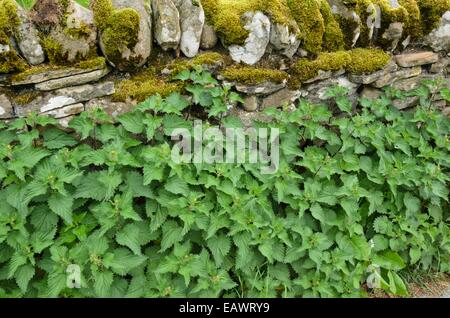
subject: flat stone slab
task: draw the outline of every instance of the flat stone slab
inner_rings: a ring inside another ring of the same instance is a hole
[[[383,77],[388,75],[389,74],[398,70],[398,66],[392,59],[383,69],[373,73],[365,75],[358,75],[350,74],[349,76],[349,80],[355,83],[367,85],[373,83]]]
[[[64,88],[43,94],[44,95],[38,97],[27,105],[16,107],[16,111],[19,116],[24,116],[32,112],[45,113],[70,105],[72,105],[91,100],[97,98],[114,94],[115,90],[113,82],[102,82],[104,83],[88,84],[72,87]]]
[[[410,78],[418,76],[422,74],[422,68],[420,67],[414,67],[412,68],[402,69],[398,71],[391,73],[387,74],[378,80],[372,85],[376,87],[380,88],[393,84],[394,82],[398,80]]]
[[[97,81],[107,75],[111,71],[107,68],[102,69],[86,73],[79,74],[51,80],[36,84],[35,87],[37,90],[44,91],[49,91],[66,87],[85,84],[91,82]]]
[[[13,114],[13,108],[11,103],[7,96],[3,94],[0,94],[0,119],[8,119],[14,117]]]
[[[71,77],[76,75],[88,73],[104,68],[102,67],[97,67],[86,69],[74,68],[70,67],[68,68],[57,68],[53,69],[49,68],[43,68],[42,71],[38,71],[35,73],[24,76],[24,78],[17,79],[18,76],[20,76],[20,73],[14,76],[10,77],[9,81],[9,85],[13,86],[17,86],[37,84],[41,83],[55,79],[59,79],[67,77]]]
[[[398,54],[395,58],[398,64],[403,67],[410,67],[419,66],[436,63],[439,59],[439,55],[433,52],[421,52],[419,53],[411,53],[399,55]]]
[[[78,104],[75,104],[56,109],[41,113],[39,114],[51,116],[56,119],[60,119],[75,115],[80,113],[84,111],[85,109],[84,104],[80,103],[76,103]]]

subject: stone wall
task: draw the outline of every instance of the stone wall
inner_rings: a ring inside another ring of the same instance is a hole
[[[38,0],[32,10],[27,11],[16,5],[13,0],[0,0],[0,119],[7,120],[34,112],[51,115],[66,122],[74,115],[93,106],[101,106],[114,115],[126,111],[150,95],[157,93],[164,95],[183,87],[172,77],[181,71],[199,65],[209,68],[219,79],[232,85],[245,99],[245,107],[230,110],[244,118],[258,116],[258,111],[271,106],[289,106],[302,97],[315,102],[323,102],[325,89],[333,85],[340,85],[348,88],[355,99],[359,96],[376,98],[386,86],[406,92],[417,88],[423,80],[441,78],[448,79],[450,71],[450,0],[275,0],[271,1],[245,0],[228,1],[218,0],[92,0],[88,9],[71,0]],[[394,105],[401,110],[416,106],[418,97],[409,97]],[[450,116],[450,105],[443,100],[436,100],[434,104]]]

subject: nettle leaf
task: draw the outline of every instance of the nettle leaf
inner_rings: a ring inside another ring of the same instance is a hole
[[[126,246],[132,250],[134,254],[138,255],[142,255],[141,250],[140,237],[141,233],[140,232],[140,228],[135,224],[127,224],[125,227],[116,234],[116,242],[123,246]]]
[[[221,266],[224,260],[225,256],[229,253],[231,246],[231,242],[229,238],[227,236],[223,235],[218,235],[220,236],[214,236],[210,238],[207,242],[207,245],[211,252],[217,265],[217,266]]]
[[[94,271],[93,274],[94,283],[93,286],[95,292],[97,296],[102,297],[107,297],[110,295],[112,283],[113,283],[114,277],[113,273],[109,271]]]
[[[184,196],[187,196],[189,192],[189,186],[187,182],[177,176],[172,176],[167,182],[164,187],[168,191],[175,194],[180,194]]]
[[[170,94],[165,100],[164,112],[168,114],[175,114],[180,115],[183,110],[189,106],[189,102],[179,93],[177,92],[173,92],[175,93]]]
[[[179,226],[177,222],[173,221],[165,221],[167,222],[163,224],[162,229],[162,236],[161,247],[160,252],[162,252],[173,246],[176,243],[180,242],[183,238],[183,227]]]
[[[141,113],[135,112],[137,113],[129,112],[118,116],[117,120],[121,123],[126,130],[130,132],[135,134],[139,134],[143,132],[145,127],[143,121],[143,117]]]
[[[111,268],[113,272],[119,275],[124,276],[131,272],[130,271],[144,263],[147,259],[147,257],[142,255],[134,255],[124,248],[118,248],[113,251],[111,260],[104,260],[104,265]]]
[[[28,285],[30,281],[33,277],[35,274],[35,268],[31,264],[27,264],[23,266],[22,266],[16,271],[15,276],[15,277],[17,284],[23,293],[27,292]]]
[[[73,197],[69,196],[65,196],[61,194],[57,193],[51,195],[48,200],[48,204],[51,210],[58,215],[65,221],[70,224],[72,223],[72,211],[73,201],[74,203]]]
[[[392,270],[399,270],[403,269],[406,265],[402,257],[395,252],[391,251],[385,251],[376,254],[373,259],[373,263],[376,264],[385,269]]]
[[[66,147],[70,147],[74,146],[78,144],[78,141],[72,136],[71,135],[60,130],[55,128],[51,128],[43,132],[44,144],[44,146],[48,149],[58,149]]]

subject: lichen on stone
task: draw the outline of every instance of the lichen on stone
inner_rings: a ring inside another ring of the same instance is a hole
[[[233,66],[229,67],[222,72],[222,76],[226,79],[230,81],[234,81],[243,84],[254,85],[266,82],[281,83],[287,79],[288,75],[286,72],[278,70],[238,65]]]
[[[438,27],[440,23],[442,17],[445,12],[450,10],[450,0],[417,0],[421,15],[423,23],[423,28],[424,34],[428,34],[434,29]]]
[[[291,77],[289,85],[293,88],[297,88],[300,87],[301,83],[308,80],[313,78],[319,75],[319,71],[337,71],[345,69],[351,61],[351,55],[346,51],[338,51],[336,52],[326,53],[322,53],[318,55],[316,59],[312,60],[305,58],[300,59],[292,66],[291,71]]]
[[[349,53],[351,58],[350,62],[347,66],[347,71],[353,74],[367,74],[372,73],[379,70],[383,68],[388,64],[391,59],[390,55],[384,51],[379,49],[359,48],[349,51]]]

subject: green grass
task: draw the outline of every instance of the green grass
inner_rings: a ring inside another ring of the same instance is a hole
[[[31,9],[35,1],[36,0],[16,0],[16,2],[24,8],[27,9]],[[85,7],[88,7],[89,3],[89,0],[76,0],[78,3]]]

